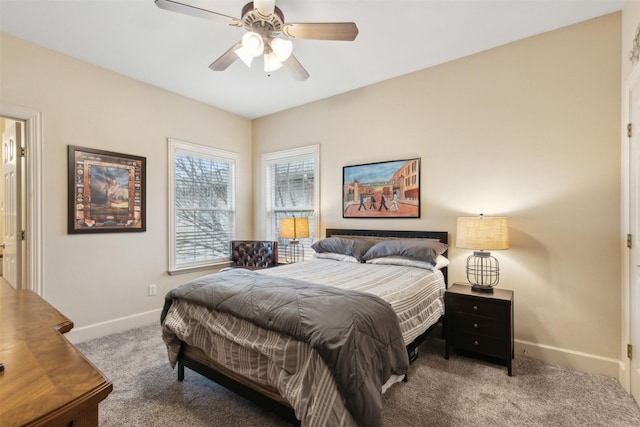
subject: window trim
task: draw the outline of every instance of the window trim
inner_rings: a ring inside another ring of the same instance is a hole
[[[305,159],[312,157],[315,165],[314,194],[314,206],[313,210],[314,220],[314,224],[313,235],[316,240],[319,238],[320,226],[320,143],[307,146],[277,151],[262,154],[262,165],[261,169],[262,183],[262,194],[265,195],[264,202],[264,221],[267,238],[271,240],[278,240],[278,236],[274,235],[274,231],[271,226],[270,215],[273,209],[271,205],[271,186],[269,170],[269,166],[274,163],[299,159]]]
[[[176,172],[175,165],[175,158],[176,154],[182,154],[190,156],[206,158],[217,161],[222,161],[230,163],[233,169],[230,177],[232,190],[231,195],[232,199],[231,204],[231,208],[234,213],[234,224],[237,224],[237,210],[236,206],[237,192],[237,165],[239,157],[238,153],[183,141],[168,137],[168,184],[169,248],[169,266],[168,273],[172,274],[199,270],[226,265],[230,264],[230,260],[212,259],[205,261],[193,262],[176,266],[176,220],[175,197],[176,182],[175,177]],[[237,227],[234,227],[232,240],[236,239]]]

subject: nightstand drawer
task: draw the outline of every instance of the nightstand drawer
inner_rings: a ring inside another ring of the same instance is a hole
[[[499,320],[487,317],[470,315],[458,312],[454,312],[451,316],[452,325],[457,331],[483,335],[501,339],[505,339],[507,333],[506,322]]]
[[[452,341],[452,345],[457,348],[493,357],[504,359],[506,358],[506,340],[477,334],[463,332],[456,336]]]
[[[451,298],[451,297],[447,299],[447,309],[451,312],[458,312],[503,320],[507,320],[507,315],[509,311],[509,307],[504,304],[494,302],[490,300],[485,300],[478,298],[471,298],[461,297]]]

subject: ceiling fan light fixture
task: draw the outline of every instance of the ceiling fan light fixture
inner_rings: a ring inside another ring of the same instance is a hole
[[[287,38],[319,40],[352,41],[357,37],[359,31],[357,25],[353,22],[327,22],[293,23],[287,22],[281,9],[275,5],[277,0],[251,0],[242,7],[240,18],[229,16],[200,7],[183,3],[179,0],[155,0],[155,4],[160,8],[200,18],[224,22],[228,26],[245,29],[247,31],[240,41],[235,44],[208,66],[212,71],[224,71],[239,57],[249,68],[254,58],[264,54],[265,71],[269,73],[284,66],[293,76],[297,81],[304,81],[309,78],[309,74],[292,52],[292,43]],[[275,35],[282,35],[285,39],[280,39]]]
[[[260,56],[264,51],[264,44],[262,36],[255,32],[247,32],[242,38],[242,47],[250,54],[254,57]]]
[[[280,62],[274,53],[275,52],[271,52],[267,54],[264,54],[264,70],[265,72],[270,73],[277,70],[282,67],[282,62]]]
[[[276,57],[281,63],[286,61],[292,53],[292,41],[279,38],[273,38],[270,43],[271,48]]]
[[[247,67],[251,67],[251,64],[253,60],[254,56],[250,53],[243,47],[237,48],[234,52],[242,61]]]

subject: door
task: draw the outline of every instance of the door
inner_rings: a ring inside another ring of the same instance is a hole
[[[17,289],[21,289],[21,264],[20,260],[21,248],[20,222],[21,214],[20,210],[21,202],[19,197],[21,162],[17,152],[22,149],[22,123],[16,122],[6,128],[2,138],[3,207],[2,211],[3,221],[3,240],[0,245],[3,249],[2,272],[4,279]]]
[[[630,386],[631,392],[637,402],[640,402],[640,79],[635,84],[630,90],[629,117],[633,127],[629,140],[629,227],[629,231],[632,237],[632,242],[630,251],[629,292],[629,313],[630,323],[629,327],[630,341],[634,353],[630,363]]]

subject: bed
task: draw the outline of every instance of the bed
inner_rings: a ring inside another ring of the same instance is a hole
[[[443,297],[447,282],[446,254],[447,232],[327,229],[326,238],[314,243],[315,258],[301,263],[254,271],[236,269],[207,276],[176,288],[167,295],[162,316],[163,338],[167,346],[170,363],[178,368],[178,380],[183,381],[185,366],[266,408],[293,423],[311,426],[358,425],[381,425],[381,394],[394,383],[407,380],[408,364],[418,356],[418,347],[437,325],[444,315]],[[273,327],[273,322],[292,311],[300,312],[301,316],[293,326]],[[427,246],[431,268],[424,267],[426,261],[412,257]],[[270,299],[267,307],[257,306],[254,302]],[[319,319],[309,320],[309,313],[320,312]],[[341,316],[349,320],[348,328],[339,323]],[[231,301],[238,306],[231,312],[228,307]]]

